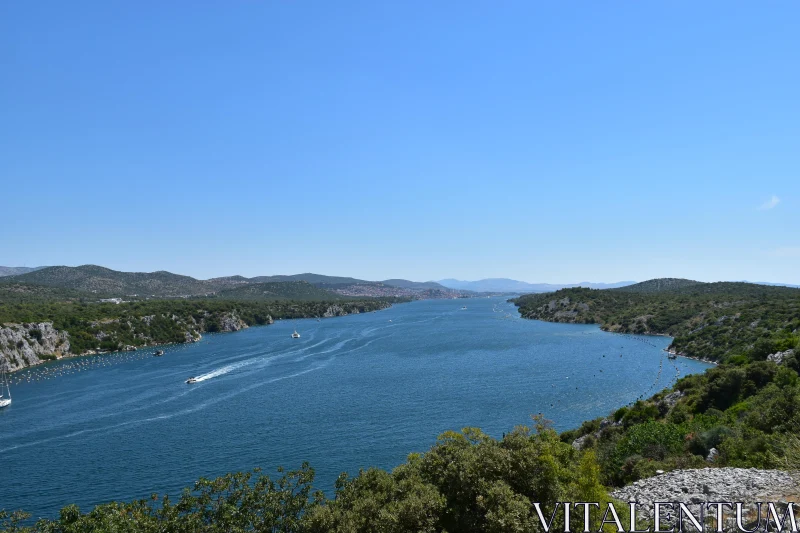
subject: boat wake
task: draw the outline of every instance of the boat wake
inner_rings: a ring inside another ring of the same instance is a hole
[[[207,373],[193,378],[193,382],[200,382],[224,375],[236,369],[253,363],[250,360],[228,365]]]

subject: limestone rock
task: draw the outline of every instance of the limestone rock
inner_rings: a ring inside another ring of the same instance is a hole
[[[0,366],[7,370],[12,371],[32,365],[38,364],[42,361],[39,356],[44,355],[55,355],[59,357],[69,352],[70,345],[68,336],[66,332],[56,330],[51,323],[47,322],[42,323],[4,324],[0,329]]]
[[[340,316],[345,316],[348,314],[346,310],[337,304],[329,306],[323,315],[326,318]]]
[[[726,467],[680,470],[673,471],[637,481],[625,487],[613,491],[610,495],[622,501],[636,501],[646,521],[652,520],[653,502],[681,502],[695,505],[701,502],[745,502],[747,509],[754,509],[753,503],[776,500],[787,494],[796,494],[798,479],[798,474],[777,470],[764,470]],[[674,524],[674,520],[663,520],[667,524]]]
[[[668,409],[669,409],[675,406],[679,399],[683,397],[684,393],[681,391],[675,391],[665,396],[659,403],[663,405]]]
[[[233,312],[223,314],[220,318],[220,325],[221,331],[227,332],[238,331],[242,329],[248,328],[248,325],[239,317]]]
[[[794,354],[794,349],[790,349],[783,352],[778,352],[771,354],[767,355],[767,361],[771,361],[777,364],[781,364],[784,359]]]

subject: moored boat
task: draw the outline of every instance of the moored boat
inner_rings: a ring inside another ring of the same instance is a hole
[[[8,378],[4,369],[0,373],[0,408],[4,408],[12,403]],[[5,383],[5,393],[3,390],[3,386]]]

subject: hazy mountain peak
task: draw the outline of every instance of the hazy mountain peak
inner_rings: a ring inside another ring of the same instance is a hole
[[[0,277],[10,276],[14,276],[34,271],[39,270],[46,267],[41,266],[37,267],[14,267],[0,266]]]

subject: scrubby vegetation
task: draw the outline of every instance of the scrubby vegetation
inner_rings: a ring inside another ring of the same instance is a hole
[[[567,289],[544,295],[526,295],[516,300],[524,317],[566,322],[597,322],[606,330],[634,333],[666,333],[674,336],[672,349],[723,363],[707,372],[682,378],[672,389],[615,412],[610,418],[586,421],[580,428],[562,434],[561,439],[597,453],[604,484],[621,485],[664,470],[712,465],[771,468],[788,464],[798,448],[794,434],[800,427],[800,353],[800,289],[740,283],[704,283],[670,279],[656,280],[614,290]]]
[[[210,298],[206,299],[182,299],[138,301],[119,304],[64,301],[52,301],[40,303],[0,303],[0,323],[29,323],[52,322],[55,329],[69,332],[70,353],[79,354],[91,350],[118,350],[127,345],[136,347],[151,344],[185,342],[193,333],[226,331],[230,324],[259,325],[280,319],[314,317],[322,317],[334,305],[341,309],[340,313],[368,312],[388,307],[396,299],[373,299],[338,301],[295,301],[233,300]]]
[[[800,425],[800,364],[796,355],[790,355],[781,364],[765,361],[753,361],[721,365],[702,374],[691,375],[680,380],[671,391],[664,391],[650,399],[616,411],[610,419],[587,421],[578,429],[562,433],[563,442],[572,442],[582,437],[582,448],[595,451],[600,461],[604,484],[622,485],[654,474],[656,470],[712,466],[779,468],[796,459],[796,433]]]
[[[797,345],[798,337],[796,332],[800,326],[800,289],[744,283],[702,283],[685,280],[666,279],[650,281],[618,289],[600,290],[577,288],[559,290],[553,293],[525,295],[515,300],[523,317],[559,322],[598,323],[604,329],[618,332],[644,334],[667,334],[675,338],[671,348],[680,352],[716,361],[723,361],[730,357],[744,356],[754,359],[765,359],[768,354],[785,350]]]

